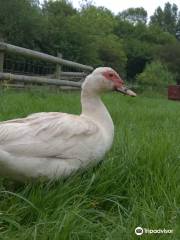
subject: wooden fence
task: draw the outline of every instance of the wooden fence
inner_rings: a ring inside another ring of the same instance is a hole
[[[12,83],[16,82],[20,83],[22,82],[26,84],[44,84],[60,86],[80,87],[81,83],[88,73],[92,71],[93,67],[85,65],[75,62],[63,59],[60,53],[57,57],[43,53],[28,49],[12,45],[4,42],[0,42],[0,82],[6,80],[6,83]],[[4,72],[4,62],[6,53],[17,56],[23,56],[23,57],[41,61],[46,63],[55,64],[55,70],[54,74],[49,75],[45,76],[33,76],[21,74],[15,74],[11,72]],[[62,72],[62,66],[70,67],[79,71],[66,71]]]

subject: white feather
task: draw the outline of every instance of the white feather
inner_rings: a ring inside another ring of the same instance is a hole
[[[101,88],[109,90],[112,90],[112,83],[107,83],[102,75],[102,71],[108,70],[110,68],[100,68],[87,77],[82,87],[81,101],[82,105],[82,114],[79,116],[63,113],[53,112],[45,113],[35,113],[25,118],[12,120],[3,122],[0,123],[0,174],[4,176],[10,176],[18,179],[43,177],[51,179],[63,176],[67,176],[73,172],[81,168],[85,168],[96,163],[102,159],[105,154],[110,148],[112,144],[114,133],[114,126],[111,118],[106,108],[100,99],[99,94]]]

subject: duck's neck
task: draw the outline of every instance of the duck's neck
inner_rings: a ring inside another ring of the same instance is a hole
[[[82,115],[86,116],[90,118],[95,121],[101,126],[109,133],[107,134],[113,134],[114,132],[114,125],[110,115],[107,109],[101,100],[99,94],[83,89],[81,93],[81,99],[82,111]]]

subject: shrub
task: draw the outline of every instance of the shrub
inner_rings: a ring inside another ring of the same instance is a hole
[[[138,75],[137,76],[137,82],[142,85],[155,86],[153,87],[160,86],[166,86],[170,83],[171,83],[175,82],[174,77],[172,73],[168,71],[167,67],[160,62],[158,61],[154,61],[149,64],[147,64],[143,72]]]

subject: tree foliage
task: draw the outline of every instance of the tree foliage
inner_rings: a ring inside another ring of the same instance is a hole
[[[161,87],[162,86],[166,86],[170,83],[173,83],[174,81],[174,76],[168,71],[167,67],[160,62],[159,61],[155,61],[148,64],[146,66],[144,72],[140,73],[137,77],[137,80],[139,84],[143,85],[147,85],[157,87],[157,86]]]
[[[180,20],[179,16],[180,16],[178,12],[178,8],[176,4],[171,4],[168,2],[167,2],[164,7],[164,9],[163,9],[160,7],[157,8],[153,16],[151,16],[151,19],[150,24],[152,25],[156,25],[160,26],[163,31],[166,31],[174,35],[176,35],[178,30],[179,30],[179,24]]]
[[[167,44],[159,47],[159,49],[157,49],[156,56],[156,58],[160,60],[162,63],[166,64],[169,70],[169,71],[173,72],[176,79],[179,84],[180,84],[180,49],[180,43],[178,42],[177,42],[173,44]]]
[[[34,49],[38,49],[39,45],[42,40],[42,33],[45,28],[41,10],[35,3],[34,5],[34,1],[26,0],[9,0],[3,1],[5,0],[0,0],[0,35],[2,39],[3,37],[6,41],[26,47],[32,48]]]
[[[168,66],[168,69],[174,73],[179,80],[180,76],[179,68],[180,50],[180,45],[178,42],[178,32],[180,37],[180,14],[175,4],[166,3],[163,9],[158,7],[151,18],[150,23],[147,23],[147,11],[142,8],[130,8],[115,15],[109,10],[103,7],[96,7],[92,0],[81,0],[81,9],[78,10],[74,8],[70,0],[45,0],[44,4],[40,5],[39,0],[0,0],[0,38],[4,38],[5,42],[52,54],[62,53],[64,58],[95,66],[110,66],[114,68],[129,79],[136,80],[136,75],[142,73],[145,67],[152,62],[157,59]]]
[[[119,17],[123,19],[121,20],[128,21],[133,24],[141,23],[146,24],[147,20],[147,12],[144,8],[140,7],[141,8],[130,8],[121,12],[120,14],[119,12]]]

